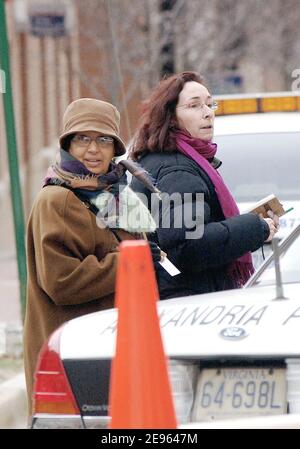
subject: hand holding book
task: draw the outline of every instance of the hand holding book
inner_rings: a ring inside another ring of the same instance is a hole
[[[279,217],[276,215],[270,210],[267,213],[267,214],[269,218],[265,218],[261,215],[263,214],[259,214],[262,219],[266,222],[269,228],[269,235],[265,242],[270,242],[278,231],[279,229]]]
[[[244,212],[253,213],[254,213],[263,217],[264,218],[271,218],[267,211],[270,211],[277,216],[280,217],[286,213],[288,211],[285,211],[282,205],[274,194],[272,194],[268,196],[259,201],[246,211]]]
[[[279,228],[279,218],[293,209],[293,208],[287,209],[289,210],[284,210],[283,206],[275,195],[272,194],[259,201],[246,211],[245,212],[249,213],[253,213],[258,215],[266,221],[269,227],[270,233],[268,239],[265,241],[267,242],[271,241],[274,236]]]

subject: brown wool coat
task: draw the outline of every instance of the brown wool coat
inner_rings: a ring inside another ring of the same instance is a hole
[[[25,371],[28,395],[29,413],[31,413],[32,402],[31,401],[34,375],[38,354],[43,344],[52,332],[65,322],[73,318],[93,312],[113,307],[116,271],[118,259],[118,241],[114,234],[108,229],[102,229],[97,226],[95,215],[85,207],[83,203],[69,190],[58,186],[47,186],[41,190],[34,204],[29,220],[27,234],[27,254],[28,272],[27,305],[24,328],[24,349]],[[134,236],[123,230],[118,230],[118,236],[122,239],[133,239]]]

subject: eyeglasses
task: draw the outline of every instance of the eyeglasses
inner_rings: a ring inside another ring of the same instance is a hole
[[[95,138],[82,134],[77,134],[72,138],[72,142],[76,143],[79,147],[86,148],[90,145],[92,141],[95,141],[97,146],[108,146],[113,144],[114,143],[114,139],[112,137],[108,136],[98,136]]]
[[[184,105],[177,106],[177,108],[183,108],[191,110],[193,109],[198,110],[203,110],[205,106],[209,108],[209,109],[213,111],[218,109],[218,103],[215,101],[214,100],[211,104],[201,103],[200,101],[196,100],[192,101],[191,102]]]

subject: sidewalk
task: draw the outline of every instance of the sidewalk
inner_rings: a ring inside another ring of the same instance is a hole
[[[5,354],[16,357],[20,357],[22,354],[22,325],[21,308],[19,296],[19,285],[17,269],[17,262],[15,256],[12,254],[6,254],[0,253],[0,356]]]
[[[14,254],[6,254],[0,253],[0,351],[0,357],[10,356],[18,358],[22,356],[22,326],[21,309],[19,295],[19,287],[17,267],[17,262]],[[0,383],[0,428],[10,428],[14,429],[21,428],[26,428],[27,400],[24,374],[21,370],[20,373],[7,380]],[[12,374],[5,371],[7,377]]]
[[[27,427],[27,401],[25,381],[24,373],[21,373],[11,379],[0,384],[0,429],[18,429]]]
[[[0,322],[10,323],[21,324],[21,309],[19,295],[19,285],[17,267],[17,262],[15,256],[12,254],[0,254]]]

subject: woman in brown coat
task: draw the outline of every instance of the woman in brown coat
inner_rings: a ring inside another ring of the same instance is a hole
[[[119,136],[119,113],[113,105],[103,101],[85,98],[77,100],[69,105],[64,115],[64,129],[60,139],[61,150],[59,160],[48,171],[43,188],[39,193],[33,206],[28,224],[27,243],[28,274],[27,305],[24,330],[24,347],[25,369],[30,413],[32,405],[32,392],[35,370],[39,351],[51,333],[67,320],[96,311],[113,307],[119,242],[125,239],[141,238],[138,227],[132,229],[119,219],[119,213],[114,208],[114,214],[109,214],[107,209],[102,213],[101,206],[107,199],[107,194],[119,205],[120,193],[126,184],[127,161],[117,164],[112,163],[112,157],[125,154],[125,146]],[[148,220],[145,230],[151,231],[154,225],[150,215],[146,215],[144,206],[140,204],[141,209]],[[160,260],[160,251],[158,247],[151,244],[152,257],[154,261]]]

